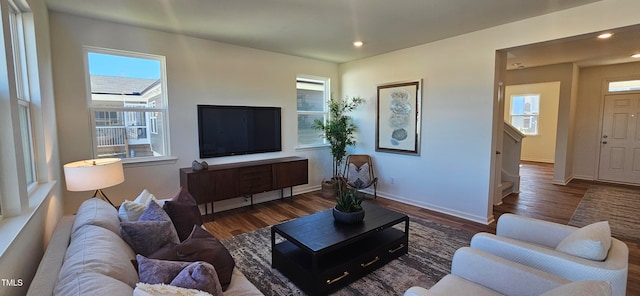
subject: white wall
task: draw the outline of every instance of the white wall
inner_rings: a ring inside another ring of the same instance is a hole
[[[372,154],[380,178],[379,195],[484,223],[492,219],[491,164],[496,146],[492,145],[492,120],[497,104],[494,95],[494,73],[495,51],[501,49],[635,24],[640,20],[640,2],[632,0],[606,0],[600,2],[500,26],[340,65],[342,93],[346,95],[361,95],[370,102],[357,113],[358,121],[362,123],[358,139],[358,152]],[[376,84],[414,79],[423,79],[421,150],[420,156],[409,156],[375,152]],[[571,145],[571,141],[567,135],[562,144]],[[395,184],[390,184],[390,178],[395,178]],[[571,131],[562,130],[563,136]],[[566,123],[569,130],[573,125]]]
[[[536,94],[540,95],[540,113],[538,119],[538,135],[530,135],[523,139],[521,153],[521,160],[553,163],[555,158],[556,142],[556,134],[558,118],[558,112],[560,88],[560,81],[556,82],[538,83],[533,84],[513,85],[505,87],[505,105],[504,120],[510,123],[510,116],[511,96],[522,95]]]
[[[295,193],[319,188],[320,182],[331,175],[329,149],[321,149],[296,151],[297,137],[296,93],[296,74],[304,74],[331,78],[334,93],[339,89],[338,68],[336,64],[295,57],[168,33],[52,12],[50,16],[51,28],[54,78],[60,141],[61,163],[92,158],[91,134],[84,72],[82,46],[93,46],[148,53],[165,56],[166,60],[171,149],[178,161],[151,165],[125,165],[125,182],[104,191],[116,205],[126,199],[133,199],[145,188],[160,198],[172,197],[179,188],[179,168],[190,166],[192,161],[198,158],[198,146],[196,104],[209,104],[276,106],[282,107],[282,152],[206,159],[211,164],[295,155],[308,157],[310,162],[310,184],[296,188]],[[72,213],[84,199],[90,196],[91,192],[65,192],[65,212]],[[241,198],[216,204],[216,211],[246,204]],[[279,191],[255,196],[256,202],[279,197]]]

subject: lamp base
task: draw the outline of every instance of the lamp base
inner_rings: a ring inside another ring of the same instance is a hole
[[[94,193],[94,197],[96,198],[100,198],[106,201],[113,206],[116,207],[108,198],[101,189],[97,189]]]

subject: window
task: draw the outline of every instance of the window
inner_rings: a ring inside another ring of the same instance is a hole
[[[298,146],[311,146],[324,145],[326,141],[323,136],[322,131],[314,128],[316,119],[325,122],[328,116],[327,103],[330,98],[330,86],[329,79],[325,78],[305,76],[297,76],[297,104],[298,126]]]
[[[11,43],[13,56],[16,93],[16,99],[18,103],[18,115],[25,170],[26,184],[28,188],[32,187],[37,182],[36,173],[33,137],[32,133],[31,116],[31,105],[27,61],[26,59],[27,55],[25,41],[25,35],[22,11],[13,2],[9,2],[10,11],[9,17],[11,36]]]
[[[165,59],[161,56],[112,50],[108,49],[86,48],[89,81],[91,86],[89,99],[92,119],[94,126],[94,153],[96,158],[115,157],[122,158],[125,162],[129,159],[138,159],[169,156],[167,120],[168,115],[165,76]]]
[[[540,94],[535,95],[517,95],[511,97],[510,116],[512,125],[526,135],[538,135],[538,121],[540,106]]]
[[[637,91],[640,90],[640,80],[629,80],[625,81],[621,81],[609,82],[608,87],[608,91],[611,92],[633,91]]]

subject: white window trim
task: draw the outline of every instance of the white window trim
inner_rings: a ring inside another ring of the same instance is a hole
[[[324,85],[324,112],[304,111],[298,111],[296,106],[296,123],[297,124],[297,118],[298,114],[324,114],[326,120],[330,115],[329,109],[328,107],[328,103],[331,98],[331,79],[326,77],[316,76],[312,75],[298,74],[296,77],[296,85],[298,81],[318,82],[322,82]],[[296,138],[296,147],[293,148],[296,150],[307,150],[319,148],[326,148],[331,146],[324,138],[323,143],[313,144],[305,144],[307,145],[300,144]],[[297,134],[298,129],[296,124],[296,134]],[[297,85],[296,90],[297,92]]]
[[[168,96],[166,74],[166,58],[163,56],[151,54],[98,47],[88,46],[84,46],[83,50],[85,73],[86,96],[91,122],[91,131],[93,155],[97,158],[97,142],[95,118],[94,111],[112,111],[125,112],[129,111],[138,112],[156,112],[160,111],[164,115],[162,123],[165,141],[164,146],[165,156],[160,156],[126,158],[122,159],[123,164],[132,163],[139,164],[149,162],[150,164],[167,160],[172,160],[176,158],[171,155],[169,113]],[[147,108],[143,109],[137,108],[119,108],[97,107],[92,107],[91,90],[91,83],[89,71],[89,65],[88,56],[89,52],[113,55],[118,55],[138,58],[158,60],[160,62],[161,80],[161,88],[163,104],[166,108]]]

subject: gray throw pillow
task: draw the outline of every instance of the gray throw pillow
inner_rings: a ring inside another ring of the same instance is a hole
[[[138,274],[141,282],[152,284],[157,284],[161,283],[165,284],[169,284],[183,269],[191,264],[191,262],[173,261],[159,260],[146,258],[145,256],[137,255],[136,258],[138,266]]]
[[[198,261],[200,262],[194,262],[185,268],[171,281],[170,285],[179,287],[199,290],[207,292],[213,295],[223,295],[221,287],[214,267],[209,263]]]
[[[120,229],[121,237],[129,244],[136,254],[140,254],[144,256],[148,256],[168,243],[178,243],[180,242],[174,227],[170,221],[138,221],[134,222],[121,222]]]
[[[140,216],[137,221],[171,221],[171,219],[165,210],[159,205],[155,201],[151,200],[148,204],[146,209]]]

